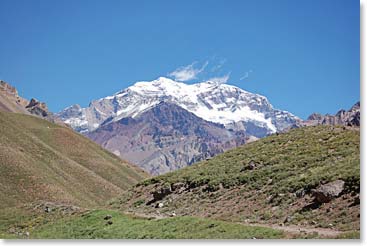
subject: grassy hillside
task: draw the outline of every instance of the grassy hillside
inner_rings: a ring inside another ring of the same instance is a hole
[[[153,216],[168,216],[173,213],[179,216],[199,216],[246,223],[258,223],[282,225],[294,225],[313,228],[328,228],[345,231],[352,230],[359,230],[359,210],[360,159],[359,130],[335,126],[317,126],[291,130],[287,133],[271,136],[232,150],[211,159],[180,170],[150,179],[140,183],[119,199],[110,203],[113,207],[135,213]],[[335,180],[345,180],[345,186],[342,194],[331,201],[323,204],[316,203],[311,195],[311,190]]]
[[[162,219],[140,218],[122,214],[121,212],[108,210],[81,210],[75,207],[72,213],[65,213],[65,210],[59,210],[55,208],[52,212],[48,213],[28,207],[20,210],[12,208],[3,211],[0,215],[0,238],[63,239],[116,239],[120,238],[127,239],[188,239],[192,238],[225,239],[264,238],[279,238],[284,237],[284,233],[279,230],[268,228],[245,226],[238,224],[209,219],[189,217],[179,217]]]
[[[39,201],[51,201],[68,203],[83,206],[94,206],[103,204],[109,199],[119,194],[147,176],[145,172],[130,164],[122,161],[93,142],[67,128],[49,122],[36,117],[20,114],[0,112],[0,195],[1,199],[0,208],[15,206],[25,203]]]
[[[144,180],[146,174],[105,151],[90,141],[68,129],[31,116],[6,113],[0,113],[1,194],[3,206],[0,210],[0,238],[124,238],[128,239],[159,238],[205,238],[216,239],[265,238],[359,238],[359,185],[360,181],[359,144],[359,130],[342,127],[321,126],[296,129],[284,134],[274,135],[227,152],[214,158],[168,174]],[[345,186],[342,194],[326,203],[316,204],[311,194],[312,189],[335,180],[345,180]],[[94,208],[117,196],[109,202],[111,209]],[[117,195],[125,190],[124,195]]]

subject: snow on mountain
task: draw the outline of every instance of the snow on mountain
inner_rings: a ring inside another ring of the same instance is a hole
[[[227,150],[251,141],[251,137],[247,136],[244,131],[232,131],[223,127],[223,125],[207,121],[184,109],[175,104],[167,102],[162,102],[154,107],[140,114],[134,118],[126,118],[102,126],[92,132],[85,134],[91,139],[113,153],[128,161],[137,165],[153,175],[156,175],[179,169],[214,156]]]
[[[251,93],[234,86],[226,84],[221,84],[210,81],[194,84],[188,84],[177,82],[165,77],[161,77],[150,82],[146,81],[138,82],[131,86],[111,96],[92,101],[88,107],[82,109],[78,104],[65,109],[57,115],[76,130],[82,133],[90,132],[96,129],[101,125],[116,121],[126,117],[136,117],[142,113],[163,101],[169,102],[177,105],[208,121],[222,124],[229,128],[233,128],[247,130],[251,134],[259,137],[282,130],[292,125],[299,119],[295,116],[288,112],[275,109],[268,101],[266,97],[256,94]]]

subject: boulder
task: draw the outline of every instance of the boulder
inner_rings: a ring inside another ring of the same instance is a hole
[[[332,199],[337,197],[341,195],[344,189],[345,182],[341,180],[337,180],[323,185],[321,185],[316,189],[311,190],[311,192],[316,202],[321,203],[326,203],[331,201]]]
[[[173,185],[171,187],[172,191],[178,191],[176,190],[180,191],[185,189],[186,187],[185,188],[186,184],[185,183],[180,182],[178,183],[171,184]]]
[[[164,187],[152,193],[154,201],[158,201],[163,199],[166,196],[172,193],[172,191],[170,187]]]
[[[104,218],[104,220],[108,220],[112,219],[112,216],[110,215],[106,215]]]

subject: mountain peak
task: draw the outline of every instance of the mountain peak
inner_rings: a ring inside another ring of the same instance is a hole
[[[152,81],[140,81],[125,89],[111,96],[92,101],[87,108],[76,110],[71,115],[64,111],[60,113],[62,118],[70,123],[73,122],[73,128],[82,132],[93,131],[101,125],[119,120],[123,118],[130,117],[134,118],[163,101],[177,105],[203,119],[209,121],[222,124],[232,128],[246,128],[250,123],[252,129],[263,128],[262,133],[257,137],[279,131],[292,125],[298,118],[288,112],[275,109],[264,96],[248,92],[238,87],[231,85],[218,83],[210,80],[193,84],[189,84],[178,82],[166,77],[160,77]]]
[[[160,77],[157,79],[152,82],[167,83],[177,83],[177,82],[169,78],[161,76],[162,77]]]
[[[158,78],[151,81],[139,81],[135,83],[134,83],[133,87],[136,86],[140,86],[149,84],[150,85],[156,86],[165,85],[170,85],[183,84],[183,83],[175,81],[169,78],[165,77],[158,77]]]

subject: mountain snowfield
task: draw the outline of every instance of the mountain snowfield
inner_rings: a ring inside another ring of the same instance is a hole
[[[81,133],[87,133],[93,131],[102,125],[117,121],[123,118],[130,117],[134,118],[163,101],[175,104],[205,120],[222,124],[229,129],[244,130],[250,135],[261,137],[283,130],[295,124],[300,119],[289,112],[276,109],[275,110],[266,97],[248,92],[235,86],[208,81],[194,84],[187,84],[175,81],[165,77],[161,77],[155,80],[149,81],[137,82],[133,85],[111,96],[92,101],[88,107],[82,108],[78,105],[74,105],[63,110],[58,115],[65,123],[70,124],[72,128]]]

